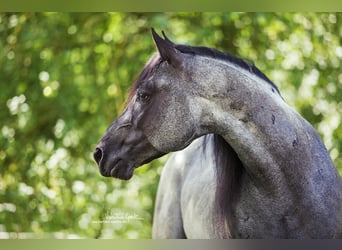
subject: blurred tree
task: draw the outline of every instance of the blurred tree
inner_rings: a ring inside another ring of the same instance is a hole
[[[165,31],[174,42],[213,47],[233,53],[252,61],[278,85],[285,99],[313,124],[322,137],[338,169],[342,174],[342,128],[341,121],[342,99],[341,45],[342,29],[342,13],[285,13],[281,14],[269,13],[88,13],[1,13],[0,18],[0,76],[0,134],[0,232],[14,232],[8,237],[25,237],[19,232],[31,232],[37,237],[149,238],[151,234],[151,226],[154,200],[161,168],[167,158],[165,157],[137,170],[135,176],[128,182],[101,177],[92,158],[92,152],[97,142],[109,124],[122,110],[129,87],[149,57],[155,50],[150,35],[150,27]]]

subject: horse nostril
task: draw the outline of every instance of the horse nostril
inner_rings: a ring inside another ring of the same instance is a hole
[[[95,151],[93,155],[94,158],[98,165],[99,165],[103,155],[103,153],[101,149],[97,147],[95,150]]]

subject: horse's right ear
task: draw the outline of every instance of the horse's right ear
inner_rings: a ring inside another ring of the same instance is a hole
[[[157,48],[160,55],[163,61],[167,61],[170,64],[175,67],[178,67],[182,62],[182,57],[181,52],[180,52],[175,48],[173,43],[165,36],[164,31],[163,34],[165,38],[166,39],[161,38],[155,31],[152,27],[152,35]]]

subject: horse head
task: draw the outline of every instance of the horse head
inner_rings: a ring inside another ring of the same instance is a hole
[[[127,105],[124,111],[109,127],[98,144],[94,153],[94,157],[99,166],[100,171],[103,176],[110,176],[126,180],[132,177],[134,169],[152,160],[172,151],[176,151],[182,149],[191,143],[198,135],[193,117],[193,113],[186,104],[188,100],[185,89],[185,85],[190,82],[190,76],[184,73],[185,61],[186,56],[176,49],[174,44],[163,34],[164,38],[162,38],[152,29],[152,35],[158,51],[148,62],[138,77],[132,88],[128,98]]]

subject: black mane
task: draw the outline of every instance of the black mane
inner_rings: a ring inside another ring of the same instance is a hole
[[[214,219],[214,223],[216,226],[216,232],[220,238],[229,238],[235,235],[231,230],[231,218],[233,217],[232,208],[239,190],[240,183],[240,179],[244,171],[244,167],[242,162],[239,158],[237,154],[227,141],[221,136],[217,134],[208,134],[203,141],[202,149],[205,151],[209,143],[213,145],[212,153],[214,154],[215,168],[215,175],[217,183],[215,193],[215,199],[214,208],[217,215]]]
[[[279,90],[275,84],[262,72],[251,62],[249,62],[241,58],[229,53],[220,51],[215,49],[202,46],[197,46],[179,45],[175,45],[175,48],[181,52],[187,54],[199,55],[216,59],[229,62],[234,64],[254,74],[268,83],[280,94]]]

